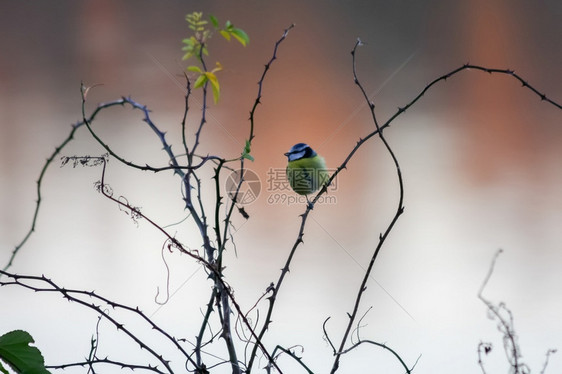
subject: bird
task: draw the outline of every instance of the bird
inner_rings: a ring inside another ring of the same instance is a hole
[[[284,154],[288,159],[288,164],[286,170],[287,178],[292,189],[299,195],[308,195],[313,193],[319,189],[328,181],[329,177],[325,161],[323,157],[319,155],[308,145],[304,143],[296,143],[288,152]]]

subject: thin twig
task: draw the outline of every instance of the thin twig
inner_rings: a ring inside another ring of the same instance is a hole
[[[286,354],[293,359],[310,374],[314,374],[310,368],[302,361],[301,357],[299,357],[289,349],[287,349],[279,345],[277,345],[274,350],[272,354],[273,356],[277,358],[276,351],[279,350]],[[269,366],[265,369],[269,371],[270,364]],[[295,347],[290,347],[293,348]]]
[[[548,349],[546,355],[542,370],[541,370],[540,374],[544,374],[547,368],[549,361],[550,355],[556,353],[557,351],[557,349]]]
[[[403,360],[399,354],[394,350],[389,347],[385,344],[380,343],[370,340],[361,340],[345,350],[340,354],[346,354],[350,352],[358,347],[363,344],[369,344],[377,346],[389,351],[400,363],[406,371],[406,373],[411,374],[419,359],[422,355],[420,355],[412,367],[413,368],[408,368],[408,367]]]
[[[337,352],[335,347],[331,340],[327,331],[327,327],[326,327],[328,322],[331,318],[332,317],[327,317],[323,323],[322,327],[323,329],[324,336],[327,341],[332,349],[333,355],[336,355]]]
[[[280,45],[286,38],[290,30],[296,26],[292,24],[287,28],[285,29],[280,39],[275,43],[272,56],[271,58],[265,66],[264,70],[260,79],[258,82],[258,90],[257,94],[256,99],[252,108],[250,112],[250,118],[249,116],[250,124],[250,131],[248,139],[251,144],[254,138],[254,128],[255,112],[257,107],[261,102],[262,93],[263,85],[266,75],[270,68],[272,64],[277,58],[277,53]]]
[[[484,342],[480,342],[477,349],[478,361],[478,363],[481,369],[483,374],[487,374],[484,366],[484,362],[482,358],[482,350],[486,355],[490,353],[492,349],[492,344],[490,343]]]

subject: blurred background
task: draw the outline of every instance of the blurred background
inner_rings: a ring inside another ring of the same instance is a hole
[[[246,30],[252,40],[246,48],[215,35],[209,47],[209,66],[220,60],[225,69],[218,73],[222,91],[219,105],[210,104],[200,150],[228,158],[238,157],[249,134],[248,114],[256,97],[258,79],[284,29],[295,22],[264,84],[262,102],[256,113],[256,136],[249,166],[262,182],[259,197],[245,208],[251,219],[235,216],[235,250],[228,251],[226,274],[243,309],[250,309],[271,282],[275,282],[297,234],[305,204],[278,200],[279,193],[288,198],[295,195],[273,188],[267,174],[285,169],[285,152],[295,143],[306,142],[324,156],[330,168],[340,165],[359,139],[375,129],[369,111],[352,79],[351,50],[358,36],[365,44],[357,52],[358,75],[375,106],[381,124],[415,97],[430,81],[468,62],[492,68],[512,69],[552,100],[562,102],[561,1],[306,1],[105,1],[9,2],[0,0],[0,263],[2,268],[31,225],[37,192],[35,184],[45,161],[81,118],[80,82],[97,86],[88,92],[87,113],[103,102],[129,96],[152,110],[151,116],[179,155],[185,87],[181,40],[190,35],[184,15],[198,10]],[[361,306],[361,337],[388,344],[411,366],[419,358],[415,373],[478,373],[477,346],[483,340],[495,344],[486,362],[489,373],[507,372],[501,336],[477,295],[497,249],[504,249],[484,294],[493,302],[504,301],[513,313],[523,359],[535,372],[541,371],[547,348],[562,348],[562,247],[562,111],[545,102],[510,76],[464,71],[430,89],[421,100],[394,121],[384,133],[399,159],[405,183],[405,211],[381,252]],[[170,269],[170,301],[162,306],[154,301],[165,299],[166,269],[162,259],[163,237],[143,220],[137,224],[93,188],[102,169],[62,167],[58,158],[45,175],[36,230],[9,271],[26,274],[44,274],[66,288],[93,290],[118,302],[139,307],[175,336],[193,339],[199,328],[200,314],[211,286],[203,270],[184,255],[165,253]],[[315,207],[281,293],[265,345],[304,346],[303,358],[316,373],[329,371],[332,350],[322,336],[322,322],[329,316],[328,330],[333,341],[338,343],[361,280],[377,241],[395,213],[399,187],[391,159],[375,137],[357,152],[324,203]],[[17,328],[30,331],[50,365],[79,361],[88,354],[97,319],[95,313],[50,294],[37,294],[20,288],[0,288],[0,334]],[[105,175],[116,196],[122,196],[191,247],[199,249],[198,232],[185,217],[179,180],[170,174],[133,171],[112,160]],[[93,127],[116,152],[136,163],[160,166],[168,161],[157,138],[142,120],[142,113],[127,106],[102,111]],[[343,358],[340,372],[403,372],[396,360],[384,351],[367,346]],[[102,321],[99,355],[124,361],[143,362],[143,353]],[[105,152],[82,127],[61,155],[100,155]],[[192,94],[188,119],[192,131],[201,115],[201,92]],[[212,170],[202,174],[208,207],[213,205]],[[552,355],[547,373],[562,371],[562,355]],[[164,353],[170,348],[151,339]],[[132,327],[139,322],[123,316]]]

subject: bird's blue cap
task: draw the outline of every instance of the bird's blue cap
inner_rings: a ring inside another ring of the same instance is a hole
[[[316,156],[317,154],[310,146],[305,143],[297,143],[286,153],[283,155],[287,156],[289,161],[292,161],[297,160],[303,158],[310,158]]]

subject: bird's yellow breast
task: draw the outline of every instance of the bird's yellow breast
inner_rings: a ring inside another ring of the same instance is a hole
[[[326,183],[329,177],[323,157],[317,155],[313,157],[297,159],[298,160],[289,161],[286,169],[288,181],[294,191],[301,195],[307,195],[316,191]]]

